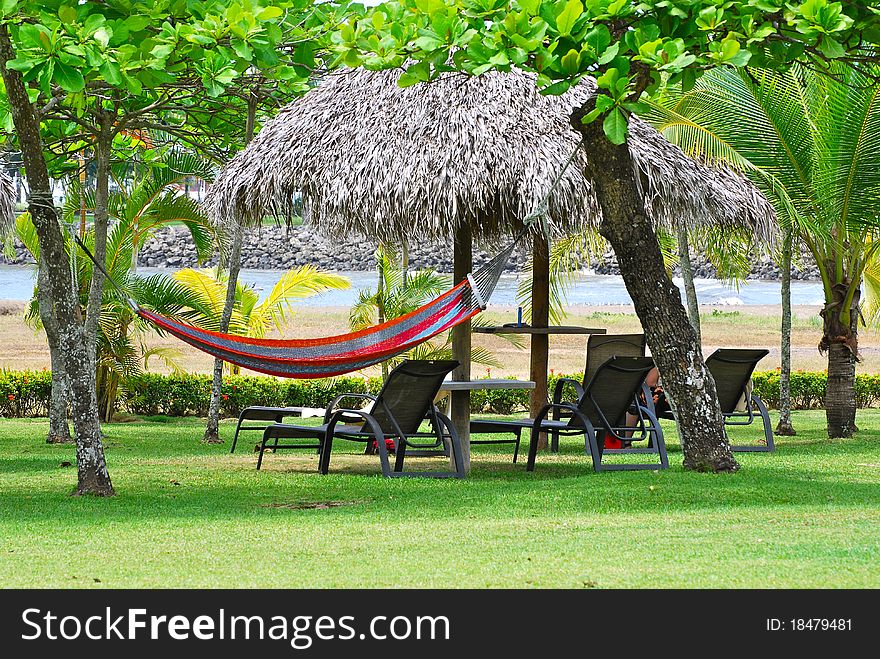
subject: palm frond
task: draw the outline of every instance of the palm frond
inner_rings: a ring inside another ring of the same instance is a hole
[[[292,308],[292,301],[331,290],[348,289],[351,284],[348,278],[334,273],[322,271],[310,264],[286,271],[264,300],[255,306],[249,315],[252,326],[259,325],[264,331],[270,324],[281,328]]]
[[[144,348],[141,355],[143,360],[144,369],[149,371],[149,363],[152,358],[157,358],[168,368],[175,374],[182,374],[183,370],[178,360],[182,354],[179,350],[173,348],[161,347],[154,347],[150,348]]]

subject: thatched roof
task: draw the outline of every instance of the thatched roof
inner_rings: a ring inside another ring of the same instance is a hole
[[[531,74],[492,72],[476,77],[449,72],[433,83],[404,88],[397,87],[398,71],[347,70],[329,75],[317,88],[283,108],[218,175],[205,200],[218,224],[255,223],[265,216],[288,217],[300,194],[306,219],[331,234],[360,234],[394,242],[402,237],[445,238],[462,222],[470,222],[479,238],[516,230],[552,187],[552,182],[580,140],[568,122],[572,109],[583,104],[596,89],[590,80],[561,96],[541,96]],[[646,124],[634,118],[629,143],[641,177],[649,214],[657,221],[745,225],[765,230],[772,222],[773,210],[760,193],[739,174],[700,165]],[[549,217],[560,230],[596,221],[600,210],[583,171],[583,155],[578,155],[549,198]]]
[[[15,196],[15,188],[12,180],[4,171],[0,170],[0,233],[4,234],[14,228],[15,218],[14,208]]]

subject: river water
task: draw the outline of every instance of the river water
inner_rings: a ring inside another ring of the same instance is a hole
[[[744,283],[738,288],[728,286],[721,280],[699,279],[695,281],[699,303],[722,305],[774,305],[780,303],[780,282],[751,280]],[[568,303],[574,305],[621,305],[632,304],[621,277],[608,275],[579,274],[568,296]],[[350,306],[355,303],[359,289],[366,288],[375,289],[377,278],[376,272],[343,272],[352,281],[352,288],[328,293],[296,301],[294,305],[306,307]],[[32,296],[35,272],[34,266],[18,266],[0,265],[0,299],[25,301]],[[792,305],[815,305],[823,303],[822,283],[794,281],[792,285]],[[267,270],[242,270],[241,281],[254,285],[264,296],[278,280],[283,271]],[[516,305],[516,293],[519,277],[515,275],[506,275],[501,278],[491,301],[499,305]],[[145,275],[160,273],[170,274],[171,270],[156,268],[140,268],[138,274]],[[675,282],[681,289],[681,280],[676,278]]]

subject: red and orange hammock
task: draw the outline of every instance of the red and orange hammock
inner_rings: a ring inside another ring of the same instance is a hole
[[[259,339],[205,330],[142,308],[134,300],[128,299],[129,304],[139,316],[196,348],[222,360],[251,370],[282,377],[297,378],[318,378],[338,375],[357,370],[382,362],[472,318],[483,310],[517,241],[515,241],[484,266],[449,290],[411,313],[361,331],[324,338],[291,340]],[[104,272],[108,280],[124,295],[119,286]],[[92,255],[76,237],[81,247],[94,262]]]

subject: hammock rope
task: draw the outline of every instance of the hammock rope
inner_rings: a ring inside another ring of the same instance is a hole
[[[73,239],[138,316],[194,347],[224,361],[255,371],[286,378],[314,378],[335,376],[372,366],[404,352],[472,318],[484,310],[515,247],[530,230],[533,224],[540,224],[540,230],[547,234],[549,230],[546,220],[549,198],[580,147],[580,142],[561,168],[544,197],[523,220],[524,228],[512,242],[483,266],[443,294],[410,313],[364,330],[335,336],[312,339],[259,339],[205,330],[143,308],[130,298],[97,260],[76,233],[72,231]]]

